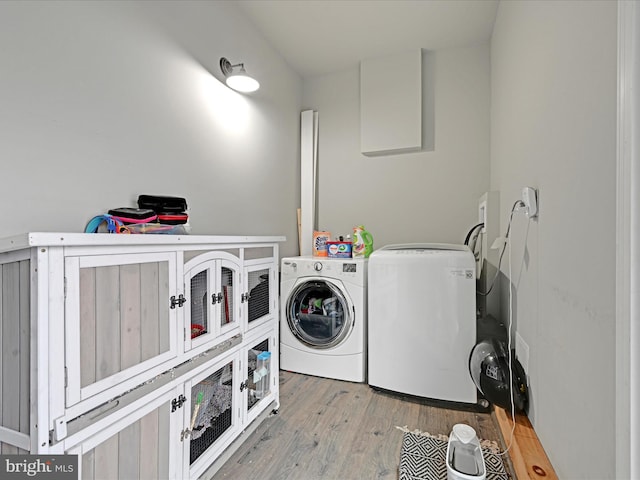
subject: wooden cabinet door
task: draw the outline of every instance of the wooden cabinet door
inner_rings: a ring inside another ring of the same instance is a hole
[[[104,424],[96,424],[86,429],[94,432],[79,443],[65,450],[65,454],[75,454],[79,456],[79,466],[78,478],[84,480],[151,480],[180,478],[182,471],[182,455],[178,447],[182,417],[178,414],[172,413],[172,404],[182,389],[174,388],[160,395],[151,395],[140,401],[136,408],[130,408],[128,415],[120,415]]]
[[[0,255],[0,431],[0,454],[26,454],[30,441],[30,393],[29,364],[31,356],[30,335],[31,264],[27,252],[20,254],[13,253]]]
[[[166,369],[166,363],[178,355],[177,326],[178,297],[176,277],[176,257],[174,253],[141,253],[67,257],[65,263],[66,296],[65,303],[65,350],[67,382],[66,408],[86,401],[90,408],[153,377]],[[113,390],[108,394],[103,392]]]

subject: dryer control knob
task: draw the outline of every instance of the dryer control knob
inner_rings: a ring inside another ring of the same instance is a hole
[[[320,262],[316,262],[313,267],[315,271],[321,271],[323,267],[323,264]]]

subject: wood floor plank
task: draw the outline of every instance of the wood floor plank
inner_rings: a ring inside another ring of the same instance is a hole
[[[345,463],[340,476],[334,478],[343,478],[354,479],[358,478],[379,479],[397,478],[397,472],[402,436],[402,432],[396,428],[395,422],[387,418],[378,416],[369,417],[359,430],[348,459]]]
[[[344,464],[350,461],[349,451],[354,442],[365,413],[361,407],[362,397],[354,393],[363,386],[350,385],[336,391],[337,395],[333,397],[323,410],[319,410],[318,418],[310,420],[308,431],[313,433],[313,438],[317,443],[312,457],[307,460],[307,472],[315,478],[341,478],[340,473]]]
[[[347,480],[376,479],[387,480],[397,478],[400,452],[403,432],[396,427],[405,427],[448,436],[454,423],[466,423],[472,426],[483,439],[499,441],[500,435],[496,424],[490,414],[436,408],[421,401],[374,390],[367,385],[309,376],[285,371],[280,371],[280,408],[277,415],[270,415],[215,474],[214,479],[271,480]]]

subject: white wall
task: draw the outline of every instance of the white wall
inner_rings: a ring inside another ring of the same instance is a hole
[[[296,209],[299,195],[298,138],[302,81],[267,44],[231,2],[75,2],[22,2],[0,1],[0,153],[3,185],[0,196],[3,208],[1,237],[28,231],[82,231],[90,217],[120,206],[135,206],[138,193],[186,196],[190,209],[190,222],[193,234],[277,234],[289,237],[282,254],[297,253]],[[242,96],[224,86],[218,63],[221,55],[241,63],[260,80],[262,87],[256,94]]]
[[[318,226],[337,235],[351,233],[353,227],[362,224],[373,234],[375,249],[387,244],[410,242],[439,242],[462,243],[468,230],[477,223],[477,206],[479,197],[489,188],[489,127],[490,77],[489,45],[423,52],[423,114],[424,144],[430,146],[421,152],[372,157],[360,154],[359,99],[359,68],[304,80],[303,107],[317,110],[319,114],[319,159]]]
[[[640,3],[633,0],[618,1],[618,102],[617,201],[617,216],[616,347],[616,478],[640,479],[640,457],[637,453],[640,449],[640,332],[638,320],[640,309],[640,212],[637,207],[640,194]]]
[[[517,330],[530,348],[529,367],[531,398],[529,417],[560,479],[598,479],[615,478],[615,328],[616,98],[616,1],[558,2],[521,1],[500,3],[492,40],[491,189],[500,191],[502,229],[504,233],[510,208],[526,184],[539,189],[540,219],[529,222],[519,213],[512,224],[514,314]],[[509,286],[501,289],[505,313]],[[503,262],[502,271],[507,275],[507,265]]]

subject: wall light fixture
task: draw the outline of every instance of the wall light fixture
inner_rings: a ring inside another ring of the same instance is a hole
[[[248,75],[244,67],[243,63],[232,65],[230,61],[223,56],[220,60],[220,67],[226,79],[226,84],[231,88],[239,92],[248,93],[258,90],[260,85],[258,81]]]

